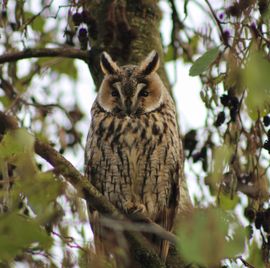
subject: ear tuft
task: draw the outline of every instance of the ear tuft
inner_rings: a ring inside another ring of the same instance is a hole
[[[105,75],[112,74],[116,74],[119,70],[119,69],[118,65],[114,62],[109,54],[105,52],[102,52],[100,60],[100,65],[102,70]]]
[[[158,53],[154,50],[153,51],[149,53],[145,60],[144,59],[140,66],[141,73],[144,75],[148,75],[156,71],[159,67],[159,62],[160,62]]]

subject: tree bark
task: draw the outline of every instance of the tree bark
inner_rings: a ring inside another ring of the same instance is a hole
[[[136,0],[138,1],[128,0],[117,1],[113,0],[103,0],[99,1],[90,1],[87,5],[87,11],[92,15],[96,22],[97,37],[93,37],[89,28],[89,32],[91,48],[89,66],[94,82],[98,89],[103,77],[99,65],[99,59],[101,51],[107,51],[120,65],[131,64],[138,64],[150,51],[155,50],[159,53],[161,64],[158,72],[167,88],[170,89],[170,85],[165,71],[163,51],[159,28],[161,13],[158,6],[158,1],[154,0]]]

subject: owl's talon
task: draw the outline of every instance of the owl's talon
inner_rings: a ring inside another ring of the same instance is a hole
[[[125,201],[124,207],[125,211],[129,214],[141,213],[145,213],[146,212],[146,208],[145,205],[139,203],[135,203],[131,201],[127,201],[126,203]]]

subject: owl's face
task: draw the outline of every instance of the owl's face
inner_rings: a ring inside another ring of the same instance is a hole
[[[139,66],[133,65],[128,65],[120,67],[116,64],[106,52],[103,52],[101,59],[101,67],[105,75],[98,94],[97,100],[100,106],[107,112],[121,116],[136,116],[156,110],[163,102],[163,95],[166,90],[161,80],[156,72],[159,66],[159,57],[156,51],[152,51],[144,61]]]

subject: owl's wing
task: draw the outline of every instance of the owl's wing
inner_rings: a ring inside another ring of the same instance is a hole
[[[168,206],[163,209],[160,213],[159,218],[157,222],[161,226],[166,230],[168,231],[172,231],[174,226],[175,218],[177,214],[178,208],[180,201],[180,192],[179,188],[180,184],[180,179],[179,177],[176,179],[172,180],[168,198],[169,198]],[[168,254],[169,248],[170,246],[170,242],[166,240],[158,239],[160,241],[156,244],[159,244],[159,253],[162,259],[165,261]]]

